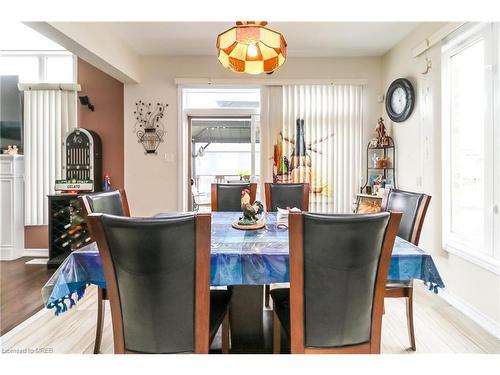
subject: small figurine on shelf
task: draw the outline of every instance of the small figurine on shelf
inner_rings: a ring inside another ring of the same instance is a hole
[[[382,186],[378,188],[377,192],[377,196],[383,197],[385,192],[385,188]]]
[[[380,169],[389,167],[388,166],[388,159],[386,158],[378,158],[376,162],[376,168],[380,168]]]
[[[107,192],[111,190],[111,187],[110,178],[108,174],[106,174],[104,178],[103,189],[104,192]]]
[[[386,128],[382,117],[380,117],[377,124],[376,128],[378,143],[379,146],[386,146],[389,144],[386,132]]]
[[[372,194],[374,195],[378,195],[378,191],[382,186],[384,180],[382,175],[378,175],[373,182],[372,189]]]
[[[8,145],[8,148],[2,152],[5,154],[12,155],[17,155],[18,153],[18,149],[17,145]]]

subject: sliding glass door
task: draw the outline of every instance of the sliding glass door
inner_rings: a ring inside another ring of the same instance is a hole
[[[204,87],[201,88],[182,88],[183,128],[181,132],[180,142],[183,149],[183,161],[180,168],[185,174],[181,177],[182,185],[180,200],[180,209],[190,209],[208,210],[210,206],[210,192],[211,184],[215,182],[224,183],[233,183],[245,181],[260,182],[260,123],[259,119],[260,107],[260,88]]]
[[[210,204],[211,183],[224,183],[258,182],[260,177],[260,143],[258,115],[248,116],[200,117],[190,117],[191,151],[191,166],[190,170],[191,190],[193,197],[193,208],[207,211]]]

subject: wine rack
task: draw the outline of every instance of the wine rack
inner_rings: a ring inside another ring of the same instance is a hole
[[[90,243],[90,237],[87,226],[83,219],[80,205],[77,194],[63,194],[59,195],[48,195],[49,209],[49,260],[47,264],[48,268],[58,267],[71,252],[80,248]]]

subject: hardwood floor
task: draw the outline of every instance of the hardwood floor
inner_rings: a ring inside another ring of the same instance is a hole
[[[86,295],[73,309],[56,317],[52,311],[44,309],[0,338],[2,350],[14,350],[33,349],[46,350],[56,353],[92,353],[94,341],[96,318],[96,288],[92,286],[87,289]],[[472,321],[417,282],[415,288],[415,322],[417,353],[500,353],[500,341],[493,337]],[[386,302],[386,312],[383,318],[382,343],[382,353],[413,354],[409,349],[409,340],[407,335],[404,303],[403,299],[392,299]],[[101,351],[105,353],[113,353],[111,322],[108,304],[106,314]]]
[[[34,258],[24,257],[13,261],[0,261],[0,335],[3,335],[10,330],[33,315],[43,307],[41,295],[41,289],[55,270],[47,270],[46,265],[26,265],[25,263]]]

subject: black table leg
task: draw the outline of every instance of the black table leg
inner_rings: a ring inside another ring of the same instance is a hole
[[[233,287],[230,309],[231,352],[261,353],[266,351],[264,341],[263,318],[263,285],[235,285]]]

